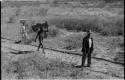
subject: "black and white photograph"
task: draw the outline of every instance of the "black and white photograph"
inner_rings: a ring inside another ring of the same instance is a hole
[[[81,80],[95,80],[99,79],[99,80],[103,79],[108,80],[124,80],[124,0],[0,0],[1,2],[1,80],[41,80],[45,79],[70,80],[74,79]]]

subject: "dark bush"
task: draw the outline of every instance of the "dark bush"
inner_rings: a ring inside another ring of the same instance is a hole
[[[109,35],[113,36],[122,35],[123,37],[124,33],[124,20],[123,18],[115,17],[106,17],[98,16],[94,16],[90,17],[92,16],[87,16],[87,18],[80,19],[68,18],[57,18],[51,19],[49,20],[50,24],[56,25],[58,28],[64,28],[68,30],[79,31],[86,31],[91,28],[92,31],[100,33],[103,35],[107,36]]]

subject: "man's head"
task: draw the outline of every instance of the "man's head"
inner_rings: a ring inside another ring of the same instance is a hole
[[[26,20],[22,19],[21,18],[20,22],[22,25],[23,27],[26,23]]]
[[[91,33],[91,29],[86,32],[86,37],[89,38],[90,37],[92,32]]]
[[[87,31],[87,34],[91,34],[91,32],[92,34],[91,29]]]

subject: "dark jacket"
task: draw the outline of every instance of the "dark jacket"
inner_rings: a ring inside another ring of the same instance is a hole
[[[80,50],[84,53],[89,54],[87,53],[91,54],[92,53],[94,48],[93,47],[93,38],[89,38],[92,40],[92,45],[89,49],[89,41],[86,37],[84,38],[83,39],[82,46],[82,50]]]

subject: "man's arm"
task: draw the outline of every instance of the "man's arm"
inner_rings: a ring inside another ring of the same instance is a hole
[[[82,46],[82,50],[80,51],[85,52],[85,38],[83,38]]]
[[[38,32],[35,39],[35,43],[36,41],[38,36]]]
[[[93,38],[91,38],[92,41],[92,45],[90,53],[92,53],[94,49]]]

